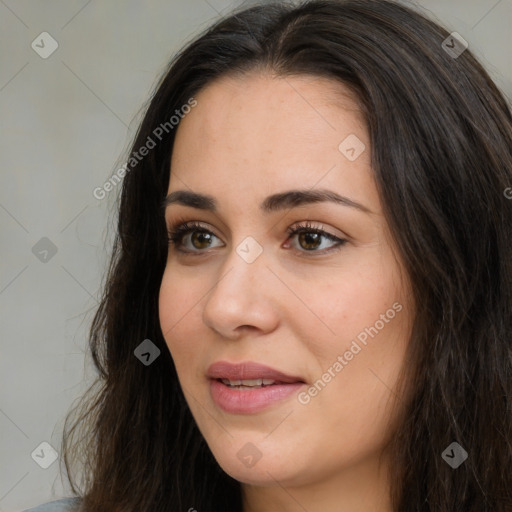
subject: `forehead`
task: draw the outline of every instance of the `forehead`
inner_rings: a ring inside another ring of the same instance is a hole
[[[340,121],[346,120],[348,124],[358,123],[360,130],[364,130],[364,123],[354,94],[342,84],[326,78],[308,75],[280,77],[260,72],[253,72],[240,76],[227,76],[219,78],[207,86],[196,95],[198,105],[180,122],[176,139],[178,146],[184,131],[193,136],[202,136],[206,138],[223,139],[254,133],[263,126],[269,129],[271,133],[288,128],[291,136],[316,132],[320,137],[327,127],[336,132],[340,127]],[[339,115],[334,116],[338,122],[332,124],[333,110],[343,110],[345,114],[341,120]],[[301,118],[300,126],[295,123],[297,118]]]
[[[357,194],[370,187],[369,141],[364,121],[354,95],[340,83],[325,78],[306,75],[281,77],[255,72],[244,76],[220,78],[203,89],[195,97],[197,104],[181,121],[177,130],[171,162],[171,177],[169,189],[183,188],[180,180],[193,189],[236,188],[237,192],[290,188],[291,184],[311,188],[322,179],[322,186],[331,186],[341,192]],[[355,161],[349,161],[340,151],[339,146],[349,135],[355,135],[367,148]],[[352,183],[348,188],[340,189],[343,181]]]

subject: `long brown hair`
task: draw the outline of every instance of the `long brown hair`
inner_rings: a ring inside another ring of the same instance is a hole
[[[295,5],[283,2],[254,6],[234,13],[213,25],[176,55],[155,90],[132,146],[133,153],[153,139],[157,144],[123,178],[116,236],[101,302],[90,329],[90,350],[99,378],[66,421],[63,443],[64,458],[73,491],[78,494],[74,463],[82,474],[82,508],[88,512],[238,511],[242,511],[241,484],[222,471],[202,437],[185,402],[172,359],[158,324],[158,295],[167,255],[167,235],[161,204],[168,188],[170,159],[176,130],[168,120],[205,87],[223,75],[261,68],[282,77],[305,74],[331,78],[350,88],[357,96],[370,135],[372,167],[385,214],[412,285],[416,307],[413,331],[404,365],[404,388],[410,396],[391,443],[392,499],[396,512],[512,511],[512,203],[505,192],[512,184],[512,118],[509,104],[468,48],[457,56],[446,50],[457,44],[446,30],[410,8],[387,0],[317,0]],[[149,338],[162,352],[150,366],[143,365],[134,355],[135,347]],[[455,441],[468,453],[468,458],[454,470],[441,455]],[[155,128],[166,126],[156,141]]]

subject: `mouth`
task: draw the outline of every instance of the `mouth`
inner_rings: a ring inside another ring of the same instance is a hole
[[[226,412],[234,414],[251,414],[259,412],[278,402],[282,402],[307,384],[303,378],[294,376],[261,364],[253,362],[248,362],[237,364],[233,364],[226,362],[217,362],[209,367],[207,373],[210,383],[210,390],[211,396],[216,405]]]
[[[223,383],[231,388],[242,390],[247,389],[251,389],[265,387],[276,385],[286,384],[286,383],[269,379],[254,379],[236,380],[232,380],[223,378],[221,379],[215,379],[218,381]]]

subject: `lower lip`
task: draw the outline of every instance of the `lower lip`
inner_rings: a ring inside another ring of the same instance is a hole
[[[285,399],[299,390],[305,384],[300,382],[285,384],[279,384],[261,387],[256,387],[253,389],[240,389],[232,388],[214,379],[210,379],[210,387],[211,395],[214,401],[220,408],[229,413],[240,414],[247,414],[256,413],[265,409],[272,404]]]

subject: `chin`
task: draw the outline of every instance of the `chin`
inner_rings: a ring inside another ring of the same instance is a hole
[[[276,481],[281,484],[285,481],[293,480],[293,476],[287,471],[272,464],[264,464],[261,460],[256,466],[249,468],[243,466],[236,461],[231,460],[221,464],[222,469],[230,476],[241,483],[250,485],[261,486],[271,486],[276,485]]]
[[[226,449],[220,448],[213,453],[220,467],[231,477],[242,483],[253,485],[264,486],[274,485],[278,482],[283,485],[287,482],[297,484],[300,479],[297,461],[281,452],[276,445],[259,448],[249,441],[245,442],[237,441]],[[233,449],[234,445],[238,448]]]

